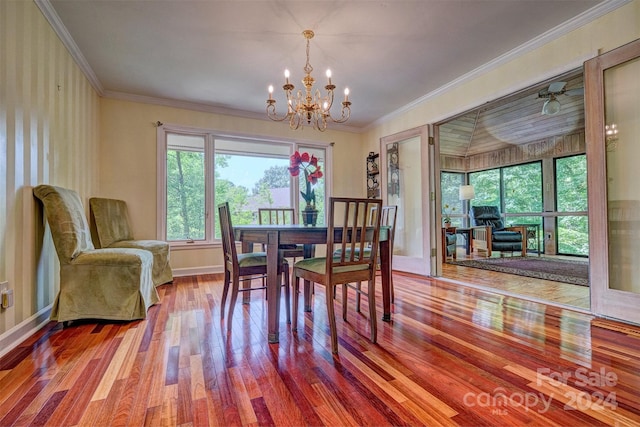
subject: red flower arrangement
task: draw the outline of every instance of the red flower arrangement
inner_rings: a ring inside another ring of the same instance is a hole
[[[301,171],[304,173],[306,185],[306,192],[300,191],[300,193],[307,204],[307,209],[315,208],[315,191],[311,186],[316,184],[323,175],[321,168],[318,164],[318,158],[306,152],[301,154],[297,151],[290,156],[290,164],[289,171],[292,177],[298,177]]]

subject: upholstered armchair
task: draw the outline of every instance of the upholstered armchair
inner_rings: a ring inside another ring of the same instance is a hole
[[[82,319],[131,320],[145,318],[148,308],[160,300],[152,280],[153,256],[149,251],[129,248],[117,248],[95,249],[90,236],[90,231],[82,203],[77,193],[71,190],[48,185],[41,185],[34,188],[33,193],[42,202],[60,264],[60,288],[53,305],[50,319],[65,322]]]
[[[135,248],[150,251],[153,255],[153,281],[156,286],[173,281],[172,271],[169,263],[170,249],[168,242],[157,240],[134,240],[126,202],[122,200],[102,198],[90,198],[90,217],[91,233],[94,244],[97,248]]]
[[[473,242],[473,248],[479,251],[486,251],[488,257],[490,257],[493,251],[508,252],[521,251],[522,256],[526,256],[526,232],[525,227],[518,226],[514,227],[505,227],[501,216],[497,206],[472,206],[470,209],[470,217],[472,226]]]

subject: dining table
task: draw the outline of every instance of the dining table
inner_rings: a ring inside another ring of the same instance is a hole
[[[277,266],[283,262],[283,252],[280,245],[287,245],[300,244],[304,245],[304,258],[313,257],[312,250],[315,245],[326,244],[328,227],[320,225],[314,226],[298,224],[271,224],[269,225],[238,225],[233,227],[235,240],[242,243],[242,253],[253,252],[253,244],[262,244],[266,250],[267,262],[267,277],[266,281],[267,298],[268,338],[269,343],[279,343],[279,336],[281,282]],[[390,242],[391,228],[383,226],[380,229],[379,249],[383,310],[382,321],[391,321],[392,251]],[[311,298],[309,290],[310,283],[305,281],[304,304],[305,311],[311,311]],[[340,241],[342,237],[342,229],[337,227],[334,229],[335,241]]]

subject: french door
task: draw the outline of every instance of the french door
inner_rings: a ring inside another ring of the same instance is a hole
[[[394,243],[393,269],[423,275],[431,275],[431,245],[432,237],[429,231],[429,212],[430,164],[428,138],[428,127],[424,126],[399,133],[381,139],[381,154],[380,159],[383,182],[381,186],[382,197],[386,204],[398,206]]]
[[[587,121],[585,133],[587,145],[590,246],[591,309],[596,314],[640,324],[640,221],[640,169],[638,165],[640,154],[640,77],[640,39],[585,62],[585,104]]]

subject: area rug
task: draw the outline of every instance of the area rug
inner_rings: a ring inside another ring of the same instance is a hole
[[[530,257],[516,257],[494,258],[467,260],[458,260],[448,261],[452,264],[494,271],[517,275],[574,284],[585,286],[589,286],[588,275],[589,266],[588,262],[558,259],[541,258],[529,256]]]

